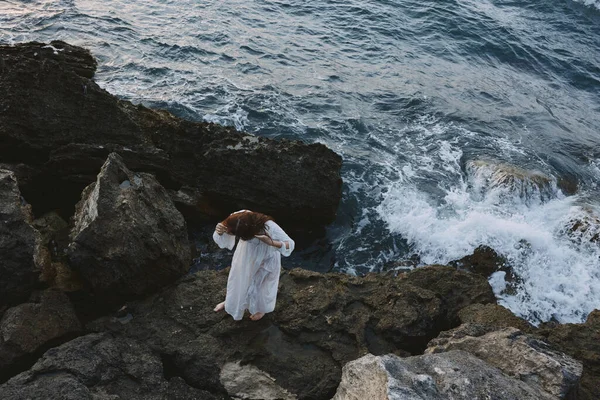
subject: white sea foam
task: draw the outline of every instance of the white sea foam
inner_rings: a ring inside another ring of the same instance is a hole
[[[587,6],[593,7],[599,10],[600,10],[600,0],[573,0],[579,3],[583,4]]]
[[[556,186],[556,178],[539,171],[529,171],[501,162],[477,160],[468,160],[463,171],[459,161],[463,155],[459,145],[443,139],[443,135],[433,132],[442,128],[438,125],[433,131],[423,132],[427,145],[423,153],[412,156],[407,165],[398,167],[402,172],[400,179],[389,180],[376,211],[392,233],[403,237],[420,257],[423,264],[447,263],[470,254],[480,245],[489,245],[508,260],[519,280],[511,290],[507,290],[501,274],[493,275],[490,280],[500,303],[534,323],[555,319],[561,322],[581,322],[594,308],[600,308],[600,240],[594,241],[594,235],[600,234],[600,210],[593,205],[584,204],[584,196],[565,196]],[[425,192],[418,178],[435,173],[442,177],[436,186],[444,194]]]

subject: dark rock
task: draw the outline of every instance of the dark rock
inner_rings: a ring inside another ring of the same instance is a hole
[[[521,331],[528,333],[534,333],[535,327],[525,320],[514,315],[511,311],[500,305],[494,304],[472,304],[460,310],[458,314],[462,324],[478,325],[487,327],[486,333],[495,330],[503,328],[513,327]]]
[[[166,191],[151,174],[135,173],[126,168],[120,156],[112,152],[102,168],[95,183],[85,189],[77,206],[71,233],[72,242],[69,246],[69,265],[79,271],[83,279],[88,282],[95,293],[105,299],[115,300],[149,293],[172,282],[184,274],[189,268],[191,260],[185,220],[174,206]]]
[[[18,303],[27,299],[37,283],[37,278],[40,273],[42,265],[46,262],[45,255],[39,245],[40,239],[39,233],[31,226],[32,219],[30,207],[22,200],[14,174],[10,171],[0,169],[0,313],[8,306]]]
[[[449,317],[446,312],[455,313],[459,303],[450,301],[449,296],[456,295],[463,306],[487,297],[477,295],[484,290],[470,288],[469,284],[488,285],[484,278],[445,267],[450,273],[442,273],[443,267],[425,268],[426,273],[449,280],[444,284],[453,289],[451,294],[440,285],[422,275],[415,282],[430,282],[435,291],[413,285],[410,277],[374,274],[363,277],[354,277],[342,274],[323,274],[297,269],[282,273],[276,311],[257,322],[247,319],[237,322],[222,313],[213,313],[212,308],[224,298],[228,271],[203,271],[183,279],[174,286],[145,300],[128,303],[127,308],[133,317],[126,325],[113,317],[102,318],[87,325],[89,330],[100,331],[109,330],[145,343],[158,353],[191,385],[215,393],[225,393],[220,372],[226,363],[250,364],[274,378],[276,384],[302,399],[327,399],[332,397],[340,380],[341,368],[345,363],[370,352],[381,354],[392,353],[403,355],[417,354],[423,351],[428,341],[437,335],[448,320],[458,320],[456,315]]]
[[[14,375],[13,371],[25,363],[41,349],[50,344],[55,345],[70,339],[82,329],[67,296],[57,291],[48,290],[32,297],[30,302],[18,305],[7,310],[0,321],[0,377]]]
[[[0,398],[5,400],[46,399],[109,399],[124,398],[133,400],[196,399],[214,400],[223,398],[189,386],[181,377],[173,376],[166,378],[169,374],[158,355],[153,354],[145,345],[129,338],[115,338],[108,334],[92,334],[77,338],[61,346],[48,350],[44,355],[31,369],[16,376],[0,387]]]
[[[589,314],[586,322],[581,324],[559,324],[549,323],[540,326],[537,333],[553,346],[559,350],[575,358],[583,363],[583,374],[581,380],[580,390],[575,398],[579,400],[597,400],[600,393],[600,310],[596,310]]]
[[[502,269],[506,264],[506,260],[490,247],[483,245],[475,249],[472,255],[465,256],[459,260],[453,261],[449,264],[470,272],[479,274],[487,278],[495,272]]]
[[[446,353],[430,354],[406,358],[388,355],[378,357],[369,355],[349,363],[344,368],[343,379],[333,400],[384,399],[423,400],[464,400],[483,399],[506,400],[551,400],[557,398],[547,393],[506,375],[496,368],[466,352],[460,351],[451,351]]]
[[[453,268],[442,266],[430,266],[417,269],[408,274],[402,275],[406,282],[416,286],[430,290],[437,294],[442,300],[445,306],[444,313],[444,325],[446,328],[459,325],[459,321],[458,312],[466,306],[479,303],[484,304],[496,304],[496,299],[492,289],[486,279],[479,275],[456,270]]]
[[[341,196],[342,182],[340,176],[341,158],[321,144],[306,144],[288,140],[275,141],[238,132],[234,129],[209,123],[184,121],[164,111],[155,111],[117,99],[90,80],[97,65],[87,50],[53,41],[56,51],[38,42],[0,48],[0,162],[11,164],[24,164],[36,170],[20,187],[38,214],[59,207],[64,216],[69,214],[83,188],[93,180],[110,152],[118,152],[133,170],[153,173],[166,189],[177,191],[184,187],[199,191],[199,214],[214,220],[224,217],[233,210],[246,208],[270,214],[282,224],[291,228],[310,228],[332,222]]]
[[[464,332],[471,330],[462,325],[452,331],[444,332],[430,343],[426,353],[431,354],[456,350],[460,350],[468,352],[512,377],[521,380],[534,388],[552,395],[559,399],[566,399],[575,392],[582,374],[582,364],[563,353],[554,350],[547,344],[514,328],[505,328],[487,333],[483,335],[472,336]]]

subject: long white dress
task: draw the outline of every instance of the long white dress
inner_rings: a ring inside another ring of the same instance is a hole
[[[269,245],[256,238],[246,241],[240,239],[235,250],[228,278],[225,306],[225,311],[232,316],[234,320],[241,320],[247,308],[251,314],[259,313],[268,313],[274,311],[281,267],[281,255],[288,257],[294,249],[296,243],[273,221],[266,221],[265,227],[269,236],[274,240],[282,241],[282,247],[278,248]],[[235,243],[235,236],[227,233],[220,235],[215,231],[212,237],[220,248],[226,248],[233,250]],[[248,210],[237,211],[243,212]]]

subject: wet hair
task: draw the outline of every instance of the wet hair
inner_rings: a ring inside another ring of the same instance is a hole
[[[265,225],[268,220],[274,220],[270,216],[260,213],[248,211],[232,214],[222,222],[227,228],[228,233],[239,237],[243,240],[249,240],[254,239],[255,235],[264,234],[268,235]]]

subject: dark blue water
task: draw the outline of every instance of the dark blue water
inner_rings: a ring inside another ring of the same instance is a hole
[[[0,42],[60,39],[89,48],[100,62],[96,82],[116,95],[152,107],[164,108],[186,119],[214,121],[263,136],[322,142],[343,156],[344,195],[337,220],[328,230],[326,238],[297,253],[291,263],[323,271],[331,269],[353,273],[394,268],[403,260],[419,260],[419,264],[444,263],[471,253],[477,245],[487,244],[505,256],[522,279],[515,292],[505,292],[501,273],[490,279],[502,304],[531,320],[579,321],[600,304],[600,245],[591,239],[600,229],[600,4],[598,0],[508,1],[497,0],[247,1],[172,1],[10,0],[0,2]],[[575,220],[584,222],[585,229],[571,230]]]

